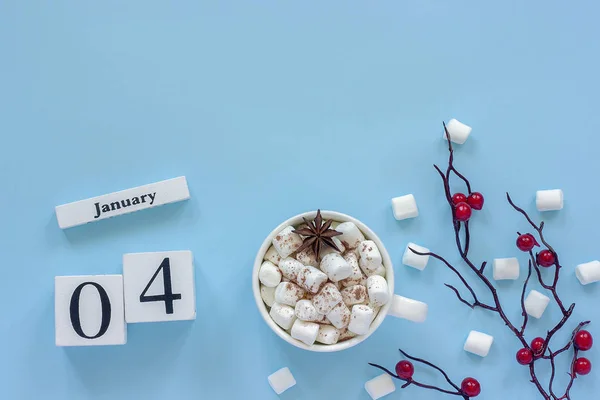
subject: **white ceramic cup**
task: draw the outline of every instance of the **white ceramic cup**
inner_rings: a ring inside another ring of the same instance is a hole
[[[385,247],[377,235],[362,222],[352,217],[338,212],[330,211],[320,211],[324,220],[332,219],[337,222],[353,222],[360,230],[364,235],[366,239],[374,241],[381,253],[383,260],[383,264],[386,269],[386,278],[390,292],[390,301],[381,308],[377,316],[371,324],[368,334],[360,335],[345,341],[331,345],[314,343],[311,347],[300,341],[295,339],[287,332],[275,323],[270,316],[266,305],[263,301],[260,292],[260,284],[258,274],[266,252],[272,244],[273,238],[282,230],[287,226],[291,225],[296,226],[304,222],[303,217],[311,221],[316,215],[316,211],[300,214],[291,218],[284,222],[276,228],[267,236],[257,254],[254,264],[252,279],[253,291],[258,310],[269,327],[281,338],[291,344],[302,349],[317,352],[334,352],[344,350],[352,347],[360,343],[365,340],[378,328],[385,318],[392,302],[391,299],[394,292],[394,275],[393,266],[389,255]]]

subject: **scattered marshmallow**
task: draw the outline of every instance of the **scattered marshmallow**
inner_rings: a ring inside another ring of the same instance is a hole
[[[323,288],[313,297],[312,301],[317,310],[321,314],[327,314],[339,303],[343,301],[342,296],[340,292],[336,286],[332,283],[328,283],[323,286]]]
[[[321,258],[329,254],[333,254],[333,253],[337,254],[344,253],[346,249],[342,242],[336,237],[333,237],[332,240],[336,245],[339,250],[339,251],[327,245],[323,246],[320,251]]]
[[[281,260],[279,264],[279,268],[283,276],[289,280],[296,281],[299,273],[305,266],[301,262],[290,257],[288,257]]]
[[[378,275],[373,275],[367,279],[367,283],[368,295],[371,303],[376,306],[381,306],[385,304],[389,301],[390,295],[388,285],[386,280],[382,277]]]
[[[278,267],[273,264],[272,262],[268,261],[264,261],[260,268],[259,273],[259,279],[261,283],[265,286],[270,287],[276,287],[281,281],[282,275]]]
[[[424,247],[417,245],[413,243],[408,243],[408,244],[403,255],[402,262],[404,265],[409,266],[415,268],[419,270],[424,270],[428,263],[429,259],[429,255],[425,255],[425,256],[414,253],[411,249],[421,253],[428,253],[431,251]]]
[[[536,192],[536,206],[539,211],[549,211],[562,210],[564,202],[563,195],[563,191],[560,189],[556,189],[552,190],[540,190]]]
[[[340,281],[343,287],[346,287],[355,285],[360,284],[363,278],[363,274],[359,266],[358,262],[358,258],[357,254],[353,252],[349,252],[343,256],[346,261],[352,268],[352,272],[349,277]]]
[[[294,307],[298,301],[302,299],[305,294],[305,290],[295,284],[291,282],[282,282],[276,287],[275,294],[275,299],[276,303],[288,305]]]
[[[472,131],[471,127],[467,125],[462,123],[455,119],[451,119],[446,125],[446,129],[448,132],[451,141],[457,144],[463,144],[467,139]],[[442,138],[447,139],[445,131]]]
[[[354,305],[352,309],[350,322],[347,329],[359,335],[363,335],[367,334],[370,328],[371,323],[373,319],[374,311],[372,308],[366,305]]]
[[[359,336],[358,335],[350,331],[346,328],[338,330],[340,331],[340,336],[338,340],[340,342],[351,339],[357,336]]]
[[[345,222],[338,225],[335,230],[343,234],[336,237],[348,248],[353,249],[357,248],[360,243],[365,240],[364,236],[357,226],[352,222]]]
[[[549,297],[535,290],[531,290],[524,302],[525,311],[531,316],[538,319],[542,316],[544,312],[550,301]]]
[[[367,290],[365,286],[359,285],[355,285],[344,288],[341,292],[342,297],[344,302],[347,306],[352,306],[358,304],[364,303],[367,299]]]
[[[464,345],[464,350],[482,357],[486,357],[488,354],[494,340],[493,336],[480,332],[474,330],[470,332]]]
[[[332,325],[339,329],[347,328],[351,318],[351,313],[347,306],[342,301],[335,306],[332,309],[327,315],[327,319],[331,322]]]
[[[314,252],[311,247],[309,247],[301,251],[296,254],[296,259],[306,266],[317,266],[318,264],[315,253]]]
[[[337,343],[340,337],[340,330],[339,330],[333,326],[329,325],[320,325],[316,341],[323,344],[329,345]]]
[[[278,396],[295,385],[297,384],[290,370],[286,367],[277,371],[269,376],[268,379],[269,384]]]
[[[298,274],[297,279],[298,284],[303,288],[312,294],[316,294],[323,286],[328,281],[328,277],[325,273],[318,269],[312,266],[304,266]]]
[[[418,216],[418,208],[413,194],[410,194],[402,196],[393,198],[391,201],[393,210],[393,213],[396,220],[402,220],[410,218],[414,218]]]
[[[428,312],[428,305],[423,302],[404,297],[395,294],[392,299],[392,303],[388,312],[388,315],[409,320],[414,322],[421,323],[426,320]]]
[[[576,267],[576,276],[582,285],[586,285],[592,283],[600,281],[600,261],[595,260],[590,262],[581,264]]]
[[[281,257],[277,251],[274,246],[270,246],[266,253],[265,252],[264,260],[267,260],[271,262],[275,265],[279,265],[280,260],[281,262]]]
[[[360,268],[364,271],[372,271],[378,269],[382,264],[382,257],[380,252],[377,246],[374,242],[370,240],[366,240],[361,243],[358,248],[360,257],[359,264]]]
[[[318,335],[319,329],[319,325],[315,323],[303,321],[297,318],[292,327],[291,332],[291,336],[295,339],[299,340],[309,346],[313,345]]]
[[[272,307],[272,306],[275,301],[274,294],[275,296],[275,288],[273,287],[266,287],[268,286],[261,285],[260,287],[260,291],[261,297],[265,303],[268,307]]]
[[[514,280],[518,279],[520,272],[520,267],[519,262],[517,258],[499,258],[493,260],[493,278],[496,280]]]
[[[295,310],[295,314],[297,318],[303,321],[312,322],[316,322],[322,319],[322,317],[317,311],[315,307],[310,300],[302,299],[304,300],[300,300],[296,303]]]
[[[272,243],[275,248],[281,257],[281,258],[285,258],[292,254],[302,245],[303,241],[300,235],[292,232],[296,229],[292,226],[288,226],[281,231],[273,238]]]
[[[320,266],[322,271],[326,273],[329,278],[334,282],[338,282],[349,277],[352,273],[352,268],[348,262],[338,253],[331,253],[326,255],[322,258]]]
[[[295,312],[294,308],[287,305],[280,304],[276,302],[271,306],[270,315],[274,322],[278,324],[282,329],[286,330],[290,329],[296,319]]]
[[[372,400],[376,400],[394,392],[396,390],[395,385],[391,377],[386,373],[385,373],[370,380],[365,383],[365,389],[372,399]]]

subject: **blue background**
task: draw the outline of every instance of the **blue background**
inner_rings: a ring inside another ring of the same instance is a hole
[[[581,286],[574,277],[574,265],[598,258],[598,185],[600,24],[598,2],[526,1],[305,1],[301,2],[189,1],[1,1],[0,6],[0,160],[2,227],[0,238],[2,257],[0,340],[2,347],[0,399],[276,399],[265,378],[282,366],[289,366],[299,383],[281,399],[369,399],[362,384],[380,373],[366,363],[372,360],[392,368],[399,359],[398,347],[442,365],[457,383],[470,374],[482,381],[484,399],[538,398],[526,370],[513,360],[519,343],[493,314],[464,307],[442,283],[459,283],[449,271],[433,260],[423,272],[401,266],[401,256],[408,240],[426,246],[459,264],[441,184],[431,164],[448,160],[440,122],[454,117],[474,127],[469,141],[457,150],[457,165],[486,197],[485,209],[473,218],[472,256],[476,260],[515,256],[515,232],[529,227],[504,201],[506,189],[539,220],[533,201],[537,189],[563,188],[566,200],[564,211],[545,214],[548,240],[558,249],[565,267],[559,290],[566,303],[577,301],[576,313],[556,343],[563,344],[577,320],[600,317],[598,285]],[[339,354],[313,354],[292,347],[273,335],[255,309],[250,280],[253,258],[265,236],[285,218],[315,208],[339,210],[361,219],[378,233],[390,251],[397,275],[396,293],[427,302],[431,311],[424,325],[389,318],[367,342]],[[198,319],[193,322],[130,325],[126,346],[67,349],[54,347],[53,279],[55,275],[120,273],[123,252],[192,249],[197,267]],[[190,201],[61,231],[53,214],[55,205],[186,174],[193,195]],[[392,217],[390,198],[408,193],[415,194],[421,212],[417,219],[398,222]],[[482,359],[461,350],[470,329],[491,333],[496,340],[488,357]],[[509,316],[518,322],[520,282],[501,282],[498,287]],[[597,371],[575,383],[573,399],[591,398],[600,388]],[[529,339],[559,320],[557,306],[550,306],[541,320],[530,322]],[[391,398],[440,399],[443,395],[413,387],[399,390]],[[442,383],[433,372],[418,366],[417,377],[428,383]],[[559,373],[556,386],[563,389],[567,374]],[[596,347],[587,356],[600,365]],[[566,355],[559,366],[566,372]]]

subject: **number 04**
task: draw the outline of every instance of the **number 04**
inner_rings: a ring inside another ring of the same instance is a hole
[[[182,298],[181,294],[174,294],[172,288],[170,260],[168,257],[163,259],[163,260],[142,292],[140,296],[140,302],[146,302],[165,301],[165,310],[166,314],[173,314],[173,304],[174,300],[179,300]],[[152,284],[161,270],[163,273],[164,294],[160,295],[153,295],[147,296],[146,294]]]

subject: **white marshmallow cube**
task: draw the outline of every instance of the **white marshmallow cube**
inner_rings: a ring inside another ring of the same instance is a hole
[[[364,271],[373,271],[379,268],[382,264],[382,257],[380,252],[377,246],[374,242],[370,240],[366,240],[361,243],[358,248],[360,257],[359,262],[360,268]]]
[[[343,234],[336,237],[343,243],[345,247],[352,249],[357,248],[360,243],[365,240],[364,236],[357,226],[352,222],[344,222],[337,226],[335,230]]]
[[[310,266],[304,266],[300,271],[297,278],[297,281],[300,286],[312,294],[316,294],[323,286],[328,281],[328,277],[325,273],[318,269],[314,267]]]
[[[343,256],[344,258],[352,268],[352,272],[349,277],[345,279],[340,281],[341,285],[344,287],[352,286],[360,283],[364,276],[359,266],[358,262],[358,258],[357,254],[353,252],[349,252]]]
[[[317,311],[315,307],[310,300],[304,300],[300,300],[296,303],[295,310],[295,314],[297,318],[303,321],[312,322],[316,322],[322,320],[322,316]]]
[[[352,306],[358,304],[364,303],[367,299],[367,290],[365,286],[359,285],[355,285],[344,288],[341,292],[344,303],[348,306]]]
[[[295,385],[297,384],[290,370],[286,367],[277,371],[268,377],[269,384],[278,396]]]
[[[300,235],[293,232],[296,229],[292,226],[288,226],[281,231],[273,238],[272,243],[275,248],[281,257],[285,258],[289,256],[302,246],[303,240]]]
[[[290,257],[288,257],[281,260],[279,264],[279,269],[283,276],[289,280],[296,281],[299,272],[304,268],[304,264],[297,260]]]
[[[265,286],[270,287],[276,287],[281,281],[282,275],[278,267],[269,261],[264,261],[259,270],[259,279],[261,283]]]
[[[262,285],[260,287],[260,291],[261,297],[267,306],[272,307],[272,306],[275,301],[275,288],[273,287],[269,287]]]
[[[446,129],[449,135],[452,142],[458,144],[463,144],[467,139],[472,131],[471,127],[467,125],[462,123],[455,119],[451,119],[446,125]],[[445,139],[447,139],[445,130],[442,137]]]
[[[529,315],[535,318],[539,319],[543,314],[550,301],[549,297],[535,290],[531,290],[524,302],[525,310]]]
[[[385,373],[370,380],[365,383],[365,389],[369,395],[373,400],[376,400],[381,398],[392,393],[396,390],[395,385],[391,377],[386,373]]]
[[[493,278],[496,280],[515,280],[519,278],[520,272],[520,267],[519,262],[517,258],[499,258],[493,260]]]
[[[333,283],[329,283],[325,284],[321,290],[313,297],[312,301],[317,310],[321,314],[327,314],[339,303],[344,301],[341,294],[337,287]]]
[[[339,254],[344,253],[346,249],[342,242],[336,237],[333,237],[332,240],[336,245],[339,250],[339,251],[327,245],[321,247],[320,254],[321,258],[329,254],[336,253],[334,254]]]
[[[600,261],[595,260],[587,263],[579,264],[575,270],[577,279],[579,280],[582,285],[586,285],[592,283],[600,281]]]
[[[494,340],[493,336],[480,332],[474,330],[470,332],[464,345],[464,350],[471,353],[475,354],[481,357],[485,357],[487,356],[492,345]]]
[[[355,333],[350,331],[346,328],[338,330],[340,331],[340,336],[338,340],[338,342],[340,342],[351,339],[357,336]]]
[[[292,307],[275,302],[272,306],[270,311],[270,315],[274,322],[278,325],[285,330],[287,330],[291,328],[295,320],[296,320],[295,311]]]
[[[271,262],[275,265],[279,265],[280,260],[281,262],[281,257],[277,251],[274,247],[275,246],[270,246],[266,253],[265,252],[264,260],[270,261]]]
[[[564,202],[563,197],[563,191],[559,189],[552,190],[540,190],[536,192],[536,206],[539,211],[551,211],[562,210]]]
[[[393,198],[391,201],[393,210],[393,213],[396,220],[401,220],[418,217],[418,208],[413,194],[409,194],[402,196]]]
[[[347,329],[359,335],[364,335],[368,333],[374,314],[374,310],[370,307],[366,305],[354,305],[352,309],[350,322]]]
[[[338,253],[332,253],[323,257],[320,266],[322,271],[326,273],[330,280],[334,282],[338,282],[349,277],[352,273],[352,268],[348,262]]]
[[[351,318],[351,313],[347,306],[342,302],[341,302],[332,308],[332,310],[327,314],[327,318],[331,323],[332,325],[339,329],[347,328]]]
[[[395,294],[392,299],[392,303],[387,314],[395,317],[402,318],[414,322],[421,323],[426,320],[428,312],[428,305],[423,302],[404,297]]]
[[[301,251],[296,254],[296,259],[306,266],[317,266],[318,264],[316,257],[312,248],[309,247]]]
[[[367,270],[365,274],[367,277],[367,278],[373,275],[378,275],[384,277],[386,277],[387,269],[382,265],[375,270],[369,271]]]
[[[428,253],[431,251],[424,247],[417,245],[413,243],[408,243],[408,244],[403,255],[402,262],[404,265],[409,266],[415,268],[419,270],[424,270],[428,263],[429,259],[429,255],[425,255],[425,256],[414,253],[411,249],[421,253]]]
[[[339,330],[333,326],[329,325],[319,325],[319,331],[317,336],[316,341],[317,342],[328,345],[336,344],[340,337],[340,330]]]
[[[303,321],[297,318],[292,327],[291,332],[291,336],[296,339],[310,346],[313,345],[317,337],[319,330],[319,325],[315,323]]]
[[[303,298],[305,294],[305,290],[295,284],[291,282],[282,282],[276,287],[275,294],[275,301],[278,303],[288,305],[294,307],[299,300]]]
[[[375,306],[381,306],[387,303],[390,299],[390,295],[388,285],[386,279],[378,275],[373,275],[367,279],[367,285],[368,295],[371,303]]]

